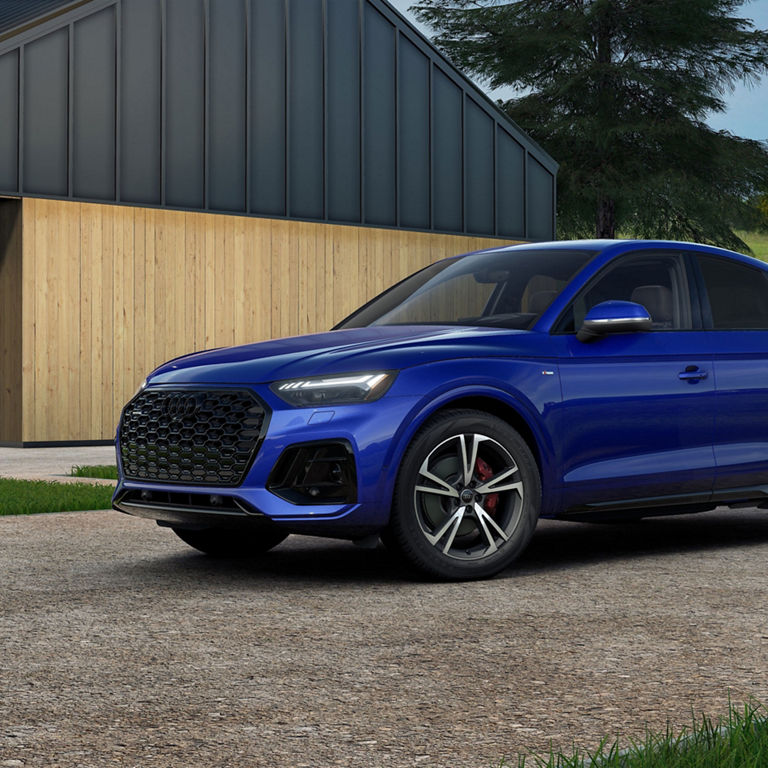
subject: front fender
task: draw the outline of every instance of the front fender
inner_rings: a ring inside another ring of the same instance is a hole
[[[513,411],[525,422],[534,438],[540,461],[542,488],[542,515],[546,515],[557,506],[558,485],[553,467],[556,453],[552,436],[546,426],[550,410],[562,400],[557,363],[545,360],[533,361],[494,359],[488,360],[454,361],[401,371],[398,389],[403,392],[420,387],[422,393],[393,436],[386,457],[380,488],[381,498],[392,501],[396,478],[404,454],[416,434],[431,417],[455,403],[475,398],[497,401]],[[461,377],[456,376],[456,365],[470,363],[473,372]],[[425,385],[434,381],[434,386],[425,392]]]

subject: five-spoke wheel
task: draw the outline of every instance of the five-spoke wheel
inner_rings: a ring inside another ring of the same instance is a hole
[[[539,513],[540,489],[537,467],[526,442],[504,421],[484,412],[458,410],[443,413],[428,423],[412,441],[403,460],[397,482],[391,527],[387,537],[411,563],[430,574],[446,578],[478,578],[490,576],[507,566],[523,549],[532,534]]]

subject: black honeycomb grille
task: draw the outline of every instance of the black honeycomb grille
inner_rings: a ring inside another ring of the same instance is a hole
[[[124,409],[120,425],[120,450],[124,475],[127,479],[197,485],[236,486],[242,482],[258,447],[266,416],[265,407],[249,390],[150,389],[139,394]]]

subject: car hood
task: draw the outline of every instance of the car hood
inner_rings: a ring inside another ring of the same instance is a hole
[[[324,375],[366,370],[400,369],[439,360],[481,356],[542,356],[541,346],[542,334],[516,330],[446,326],[378,326],[311,334],[195,353],[170,361],[154,371],[149,378],[150,383],[233,383],[254,384],[310,375]]]

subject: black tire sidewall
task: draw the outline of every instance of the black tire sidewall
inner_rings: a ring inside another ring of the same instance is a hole
[[[442,413],[425,424],[414,437],[403,457],[396,482],[392,514],[388,536],[405,560],[425,573],[444,579],[472,579],[489,577],[504,569],[515,560],[528,544],[537,523],[541,504],[541,489],[538,468],[526,441],[508,423],[484,411],[456,410]],[[440,443],[459,434],[480,433],[497,441],[510,453],[519,469],[524,489],[522,517],[510,540],[501,545],[497,552],[479,560],[460,561],[442,554],[425,538],[418,521],[413,501],[413,494],[421,465],[428,454]]]

